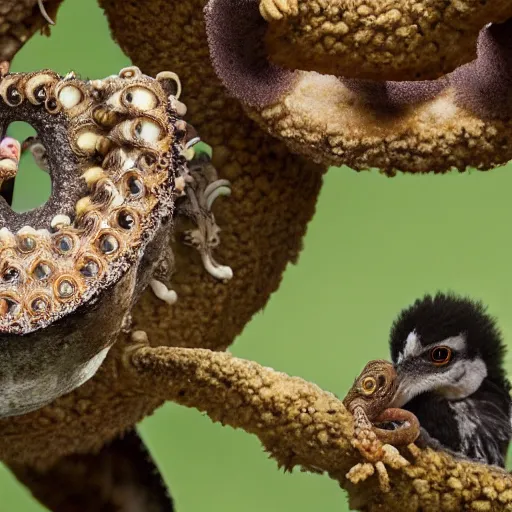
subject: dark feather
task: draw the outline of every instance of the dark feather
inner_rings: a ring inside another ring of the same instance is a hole
[[[451,451],[460,453],[469,458],[504,467],[506,454],[512,434],[510,384],[503,367],[503,362],[506,348],[494,318],[489,315],[481,302],[451,294],[438,293],[434,296],[427,295],[400,313],[392,326],[390,337],[391,358],[396,364],[399,354],[403,351],[408,335],[415,330],[419,341],[424,347],[448,338],[464,335],[466,342],[466,350],[463,356],[469,359],[480,357],[486,365],[487,375],[476,392],[462,400],[451,400],[433,392],[424,393],[410,400],[403,408],[413,412],[418,418],[422,427],[429,436]]]

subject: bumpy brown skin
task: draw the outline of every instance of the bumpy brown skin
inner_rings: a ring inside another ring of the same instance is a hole
[[[15,54],[32,35],[41,29],[48,33],[48,23],[44,18],[39,8],[36,0],[2,0],[0,3],[0,61],[11,61]],[[47,13],[53,21],[56,21],[56,14],[62,0],[50,0],[44,2],[44,6]]]
[[[399,82],[354,79],[340,79],[335,76],[281,68],[268,61],[264,46],[265,22],[259,13],[259,0],[209,0],[205,13],[211,54],[216,72],[230,93],[242,102],[248,115],[267,131],[284,142],[293,152],[305,155],[312,160],[333,165],[346,165],[358,170],[377,168],[391,175],[399,171],[420,173],[449,171],[454,168],[463,171],[470,167],[487,170],[512,159],[512,58],[512,17],[504,23],[484,28],[480,33],[477,46],[478,58],[438,80]]]
[[[269,23],[266,39],[267,49],[273,62],[284,67],[339,76],[378,80],[417,80],[435,79],[474,59],[477,35],[481,28],[490,22],[501,23],[512,16],[512,4],[506,0],[493,0],[483,3],[477,0],[450,1],[442,0],[427,1],[361,0],[260,0],[260,13]]]
[[[259,365],[254,362],[236,358],[229,354],[200,349],[169,348],[165,347],[151,348],[142,345],[131,352],[130,359],[141,386],[154,390],[156,381],[162,398],[206,412],[212,420],[255,434],[279,465],[287,470],[299,466],[309,471],[326,473],[348,491],[351,507],[358,510],[381,512],[396,511],[398,502],[405,512],[508,511],[512,509],[512,476],[502,469],[454,459],[445,453],[419,448],[401,452],[411,463],[390,473],[390,491],[384,495],[379,491],[377,478],[373,476],[355,485],[349,482],[345,475],[350,468],[361,459],[351,445],[353,430],[352,416],[337,397],[313,384]]]
[[[312,217],[324,169],[289,153],[283,144],[271,138],[244,116],[242,109],[235,100],[229,99],[210,66],[201,10],[204,4],[162,1],[153,2],[152,9],[136,7],[131,2],[103,2],[116,38],[135,62],[139,62],[148,74],[167,69],[178,72],[183,86],[183,100],[188,106],[187,120],[193,123],[205,141],[213,147],[213,160],[221,176],[232,182],[232,197],[217,200],[214,207],[216,220],[222,229],[220,246],[216,253],[219,261],[231,265],[235,276],[229,283],[219,283],[205,271],[196,250],[175,242],[176,272],[171,283],[179,298],[175,306],[170,306],[146,292],[133,313],[134,326],[147,330],[153,343],[165,345],[197,346],[222,349],[229,345],[254,313],[263,307],[271,293],[277,288],[286,265],[296,260],[307,223]],[[2,460],[13,466],[28,465],[40,470],[49,469],[65,456],[77,453],[95,453],[106,443],[131,427],[163,402],[157,390],[143,390],[122,365],[122,352],[130,337],[121,337],[94,378],[76,390],[34,413],[0,420],[0,452]],[[176,237],[187,227],[178,223]],[[56,479],[53,483],[58,490],[60,484]]]
[[[309,383],[221,353],[200,349],[131,347],[131,338],[121,336],[95,377],[78,389],[35,413],[0,421],[0,451],[2,458],[29,484],[26,467],[48,472],[46,497],[60,491],[63,484],[77,485],[77,492],[87,492],[79,479],[66,482],[62,472],[72,455],[101,452],[103,446],[169,399],[208,411],[213,418],[258,434],[266,447],[286,469],[299,464],[312,471],[326,471],[350,490],[353,505],[368,510],[395,510],[398,499],[406,510],[461,510],[472,503],[476,510],[504,510],[512,501],[512,483],[503,473],[475,465],[455,462],[447,456],[429,451],[420,452],[413,465],[392,474],[392,493],[382,498],[372,478],[357,488],[348,483],[344,475],[361,458],[351,446],[352,418],[337,398]],[[227,284],[219,283],[205,273],[195,251],[175,243],[177,267],[172,283],[180,298],[172,309],[146,292],[134,313],[135,326],[147,330],[153,344],[225,348],[277,287],[285,264],[296,259],[307,222],[312,216],[323,169],[290,154],[283,144],[274,140],[245,118],[237,102],[228,98],[209,65],[200,0],[188,3],[154,0],[142,6],[120,0],[102,0],[116,38],[131,57],[147,74],[169,68],[179,74],[184,86],[184,100],[190,109],[187,118],[197,127],[204,140],[213,146],[214,161],[222,177],[232,180],[233,196],[217,201],[215,215],[223,230],[217,259],[232,266],[236,277]]]
[[[469,167],[487,171],[512,159],[512,126],[509,120],[479,118],[470,111],[457,105],[454,88],[448,88],[428,102],[419,102],[408,107],[395,109],[388,104],[380,105],[370,105],[366,97],[333,77],[321,76],[312,77],[301,74],[296,86],[277,103],[261,109],[247,107],[247,113],[276,137],[283,139],[292,151],[309,155],[313,160],[339,166],[346,165],[357,170],[376,168],[392,177],[397,171],[417,173],[443,173],[455,169],[465,172]],[[371,88],[375,88],[374,99],[378,94],[378,85],[369,87],[368,97],[372,96]],[[314,97],[310,94],[316,89]]]
[[[182,100],[188,107],[186,118],[213,149],[212,160],[221,177],[232,181],[231,197],[217,200],[214,207],[215,218],[221,228],[219,248],[214,252],[219,262],[232,266],[234,278],[226,284],[217,281],[205,272],[196,251],[179,243],[175,243],[176,271],[171,283],[178,295],[178,302],[171,307],[159,300],[150,292],[146,293],[133,312],[134,328],[145,330],[154,344],[225,349],[241,331],[253,314],[264,306],[269,296],[278,287],[285,265],[296,260],[306,226],[313,213],[323,169],[289,153],[283,144],[271,138],[246,117],[238,103],[227,96],[209,63],[202,12],[205,3],[200,0],[189,2],[171,2],[167,0],[153,0],[150,7],[142,9],[121,0],[102,0],[115,39],[136,65],[149,75],[161,69],[171,69],[179,75],[183,85]],[[177,222],[175,236],[178,242],[186,226]]]

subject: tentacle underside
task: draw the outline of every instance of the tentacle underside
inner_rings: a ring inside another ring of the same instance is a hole
[[[19,480],[26,485],[40,502],[54,512],[69,512],[75,510],[82,512],[106,512],[110,511],[125,512],[132,510],[143,512],[174,512],[173,502],[155,464],[137,433],[133,430],[103,446],[99,452],[82,455],[74,455],[60,459],[54,466],[45,471],[40,471],[23,466],[11,468]]]
[[[485,171],[512,159],[511,89],[512,77],[512,19],[483,27],[473,48],[477,58],[436,80],[418,80],[402,81],[386,81],[386,72],[377,80],[368,80],[363,68],[356,66],[341,77],[337,75],[320,74],[321,65],[312,72],[293,67],[293,61],[283,68],[273,63],[265,46],[265,36],[268,26],[260,11],[262,4],[257,0],[210,0],[205,11],[209,44],[216,72],[230,93],[242,102],[248,115],[267,131],[284,142],[292,151],[324,164],[345,165],[359,170],[377,168],[389,174],[397,171],[423,173],[430,172],[445,172],[455,168],[464,172],[469,166]],[[379,26],[372,14],[363,24],[368,32],[376,31],[389,38],[392,50],[400,51],[400,40],[394,38],[394,26]],[[357,19],[367,8],[365,1],[349,1],[345,10],[336,9],[335,19]],[[343,47],[346,35],[343,31],[335,33],[332,21],[318,26],[310,31],[326,29],[325,39]],[[307,2],[322,20],[335,2]],[[415,9],[424,8],[425,12],[437,2],[403,2]],[[374,40],[362,38],[357,45],[369,49]],[[390,2],[367,2],[371,4],[379,4],[393,14]],[[292,0],[275,1],[278,6],[294,4]],[[444,63],[442,48],[433,55]],[[493,11],[500,14],[497,19],[506,20],[505,11]],[[445,6],[465,3],[442,1]],[[376,48],[383,49],[378,36]],[[332,61],[343,59],[332,54]],[[414,66],[407,65],[404,69],[414,70]],[[411,29],[418,26],[409,20]],[[499,4],[510,9],[510,3]],[[289,27],[293,36],[295,24]],[[319,4],[328,6],[322,11]],[[297,23],[304,21],[299,15]]]
[[[474,59],[476,55],[476,43],[479,31],[488,23],[502,23],[512,16],[512,4],[506,0],[490,0],[483,2],[476,0],[432,0],[428,1],[388,0],[326,0],[319,2],[304,0],[261,0],[259,11],[268,23],[266,38],[268,52],[274,63],[293,69],[309,70],[331,75],[380,80],[418,80],[435,79]]]

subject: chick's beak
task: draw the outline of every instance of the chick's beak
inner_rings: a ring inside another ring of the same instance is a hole
[[[396,408],[400,408],[404,406],[409,400],[407,391],[408,387],[407,381],[408,381],[407,377],[402,379],[399,375],[398,377],[398,385],[394,396],[391,402],[390,407]]]
[[[401,408],[408,402],[422,391],[420,388],[422,379],[420,373],[415,366],[413,361],[405,361],[395,366],[397,377],[397,388],[394,397],[390,406],[391,407]]]

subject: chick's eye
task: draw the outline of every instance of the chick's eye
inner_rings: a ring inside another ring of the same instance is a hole
[[[436,365],[440,366],[449,363],[452,357],[452,352],[450,348],[446,347],[436,347],[431,350],[430,355],[431,361]]]

